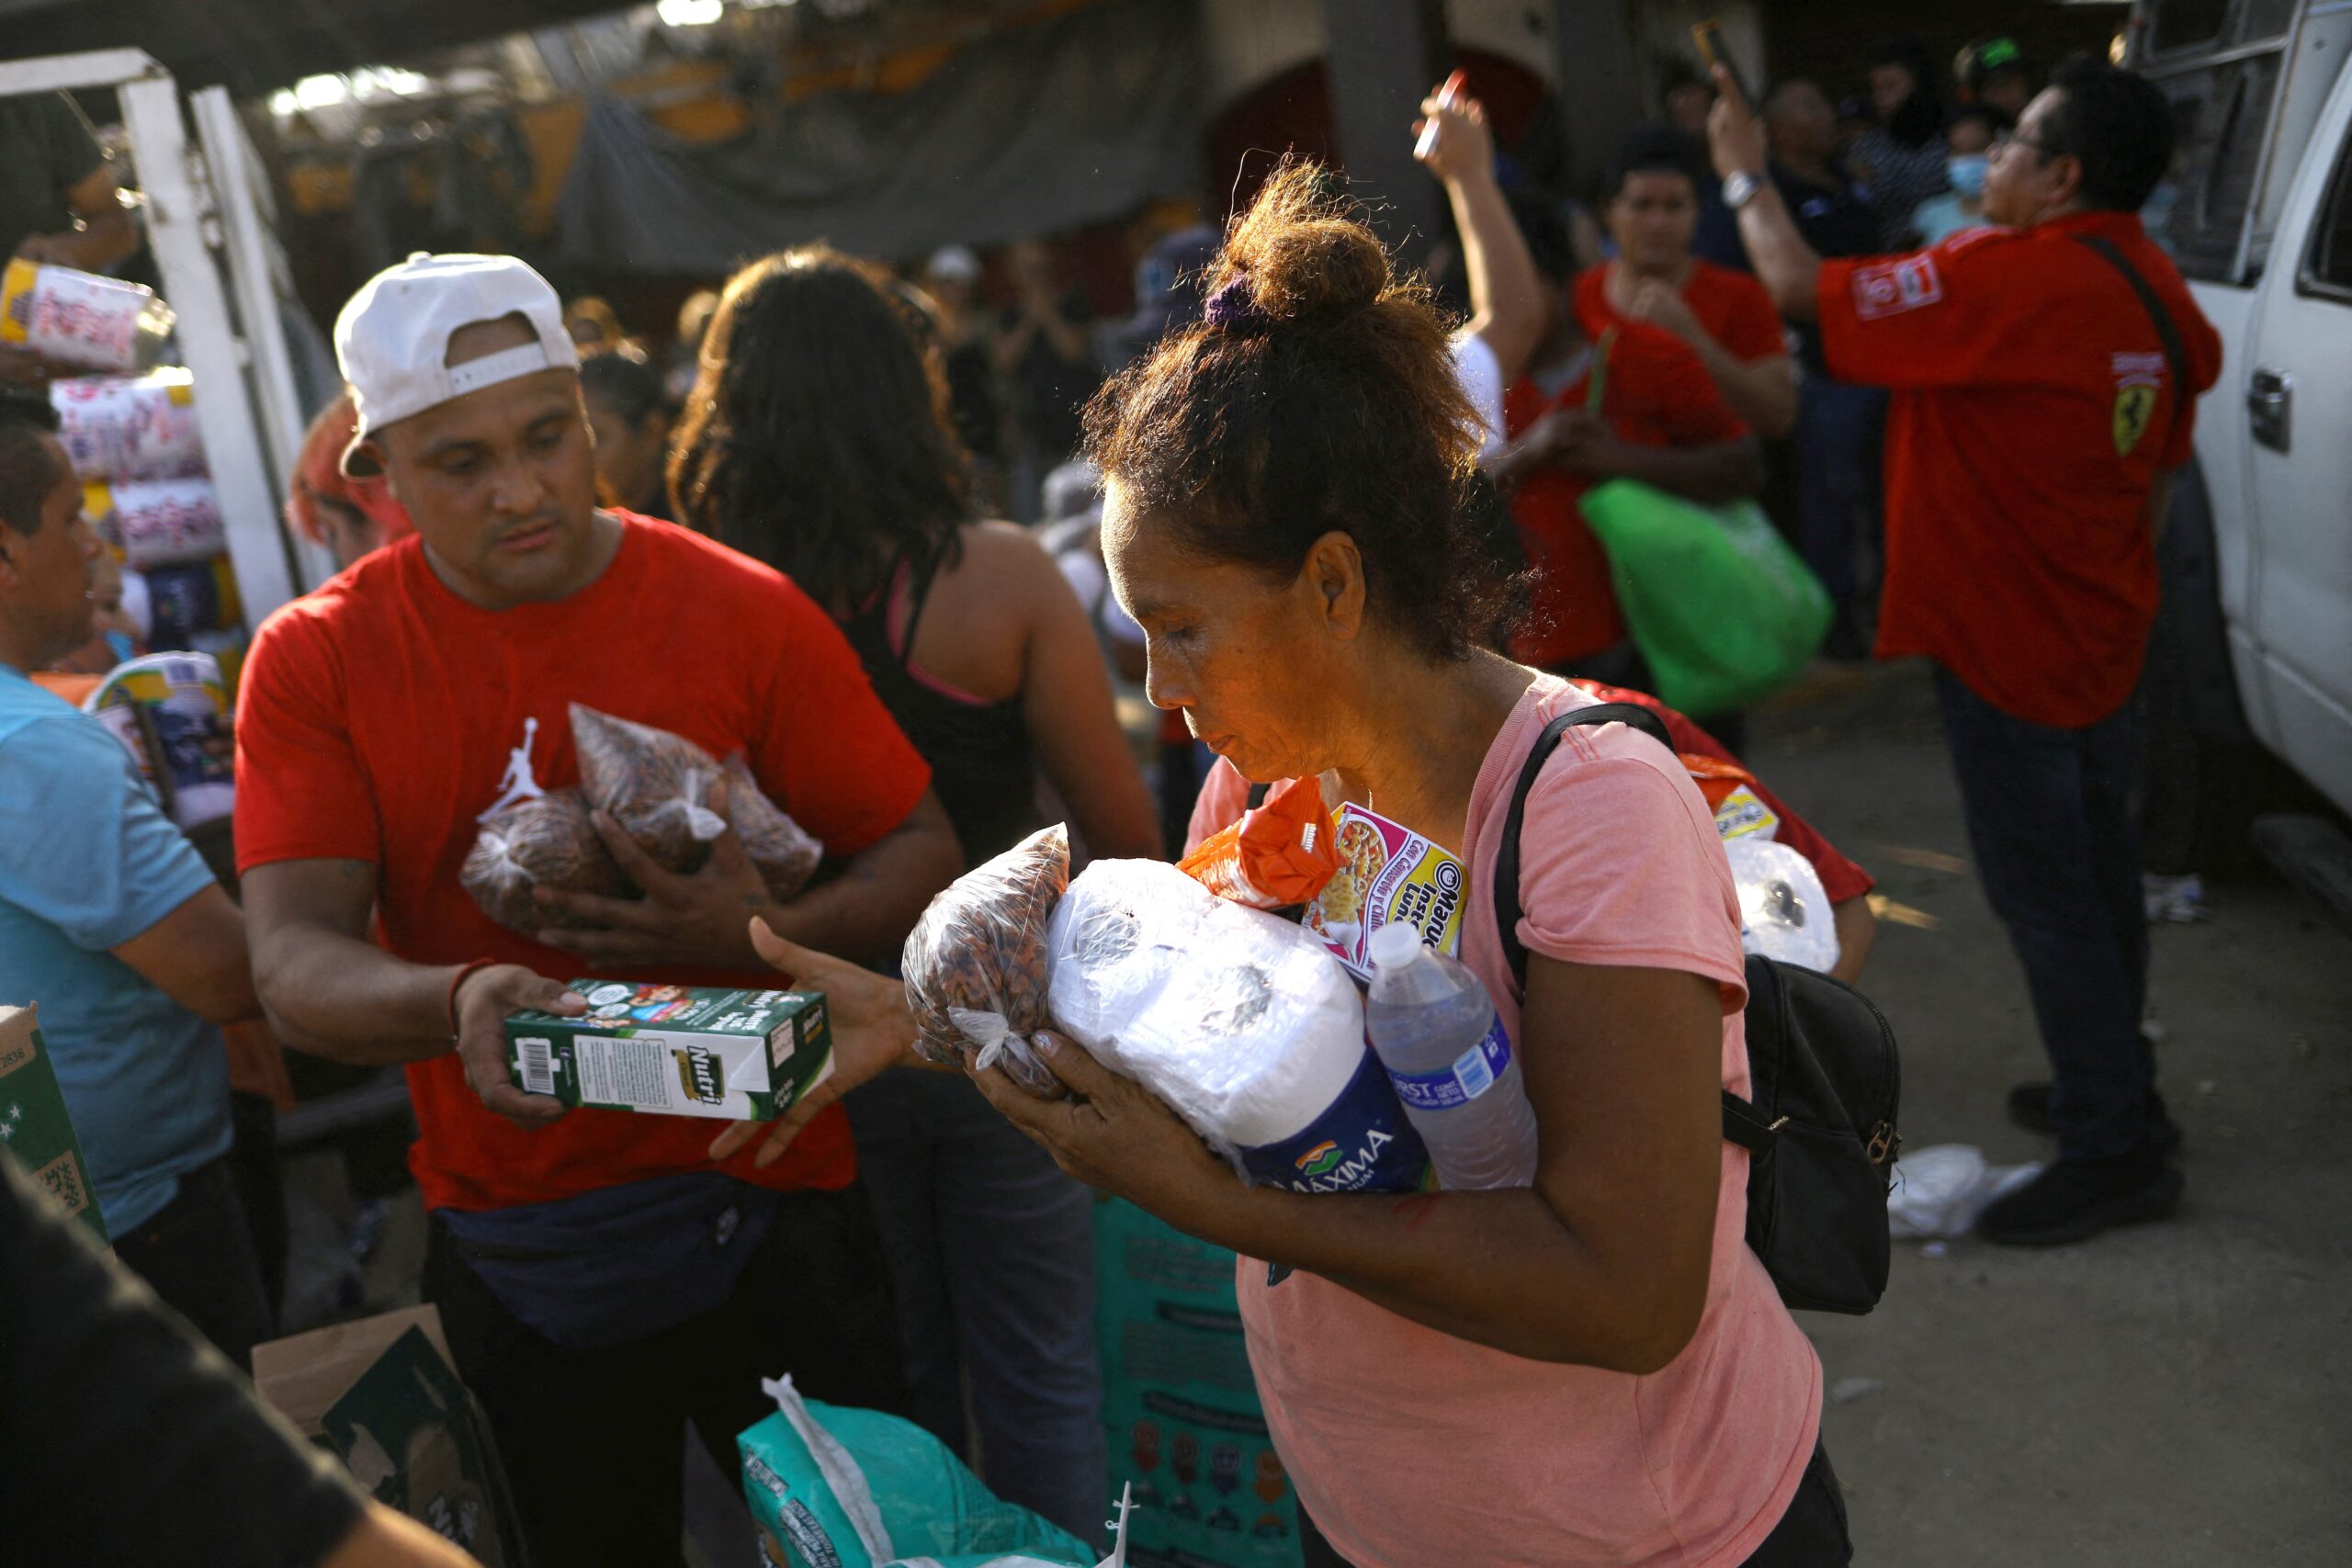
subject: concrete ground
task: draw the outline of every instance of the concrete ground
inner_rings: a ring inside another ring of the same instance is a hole
[[[2161,1086],[2186,1135],[2187,1204],[2179,1219],[2048,1252],[1898,1241],[1888,1297],[1869,1318],[1799,1314],[1826,1362],[1827,1446],[1848,1492],[1857,1563],[1907,1568],[2149,1568],[2352,1563],[2352,940],[2285,884],[2266,877],[2210,887],[2207,920],[2154,931],[2153,1010],[2162,1026]],[[1887,920],[1861,982],[1899,1033],[1905,1075],[1902,1128],[1907,1147],[1975,1144],[1996,1164],[2047,1157],[2049,1144],[2007,1123],[2002,1103],[2010,1083],[2047,1076],[2018,971],[1966,864],[1967,845],[1928,686],[1918,670],[1829,671],[1756,717],[1748,758],[1758,773],[1871,873],[1913,924]]]

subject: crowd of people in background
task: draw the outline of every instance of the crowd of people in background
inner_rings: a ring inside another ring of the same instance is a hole
[[[38,412],[0,411],[0,997],[38,991],[84,1131],[120,1259],[233,1359],[272,1329],[265,1265],[223,1163],[232,1140],[218,1027],[266,1016],[284,1045],[346,1064],[409,1066],[430,1235],[424,1286],[504,1453],[525,1529],[550,1561],[672,1561],[681,1518],[673,1448],[688,1424],[721,1454],[786,1366],[812,1396],[911,1414],[1016,1501],[1091,1536],[1102,1503],[1088,1190],[1066,1170],[1125,1171],[1125,1158],[952,1071],[843,1072],[772,1134],[560,1112],[510,1081],[499,1024],[514,1009],[582,1010],[560,976],[657,968],[735,983],[831,976],[846,1032],[881,1031],[858,1004],[934,892],[1050,819],[1067,818],[1082,856],[1162,858],[1239,814],[1248,779],[1380,770],[1381,798],[1429,804],[1486,873],[1496,853],[1478,770],[1558,711],[1651,685],[1580,499],[1620,478],[1709,507],[1763,498],[1838,605],[1827,652],[1933,656],[1980,861],[2024,963],[2059,1080],[2030,1110],[2062,1136],[2060,1172],[1987,1216],[1994,1239],[2063,1240],[2178,1201],[2137,1009],[2145,964],[2120,788],[2129,735],[2112,718],[2148,562],[2120,545],[2101,558],[2134,600],[2061,629],[2098,683],[2055,689],[2001,649],[2000,562],[1889,529],[1888,507],[1972,529],[1934,490],[2008,462],[1951,385],[1986,373],[1953,311],[1905,313],[1922,276],[1958,295],[2031,252],[2085,290],[2105,280],[2088,239],[2121,244],[2159,175],[2117,148],[2161,131],[2118,73],[2075,72],[2047,96],[2013,42],[1991,39],[1947,74],[1911,39],[1873,50],[1862,103],[1790,79],[1748,106],[1722,78],[1679,77],[1585,203],[1512,183],[1476,101],[1433,95],[1408,135],[1443,191],[1465,313],[1443,320],[1316,171],[1285,166],[1237,229],[1173,229],[1141,257],[1132,317],[1096,321],[1046,244],[942,249],[899,273],[817,244],[763,258],[686,300],[669,340],[648,344],[598,298],[569,304],[513,257],[420,257],[371,279],[336,325],[347,393],[316,418],[286,501],[288,524],[345,570],[263,627],[245,670],[236,727],[241,909],[142,792],[112,739],[16,679],[89,654],[92,538],[63,453]],[[1813,1353],[1711,1200],[1731,1159],[1706,1128],[1677,1143],[1662,1256],[1649,1202],[1574,1218],[1624,1246],[1581,1255],[1536,1192],[1504,1223],[1202,1225],[1329,1275],[1245,1297],[1275,1429],[1320,1520],[1315,1562],[1435,1560],[1395,1494],[1402,1469],[1539,1447],[1521,1479],[1633,1462],[1703,1497],[1675,1522],[1753,1562],[1845,1562]],[[1739,949],[1711,834],[1683,819],[1678,773],[1623,736],[1584,746],[1536,805],[1561,850],[1530,874],[1540,970],[1523,997],[1530,1028],[1569,1038],[1584,1015],[1657,1019],[1690,1082],[1738,1077]],[[738,855],[683,874],[625,858],[642,900],[550,895],[539,933],[494,925],[455,875],[501,780],[551,786],[574,772],[569,703],[650,718],[750,767],[840,873],[780,904]],[[1629,1472],[1606,1506],[1530,1484],[1447,1528],[1499,1553],[1534,1529],[1626,1554],[1668,1529]],[[1870,949],[1869,876],[1807,829],[1785,835],[1822,868],[1852,974]],[[1633,1390],[1702,1339],[1699,1371],[1657,1385],[1675,1439],[1645,1449]],[[1120,716],[1121,684],[1161,707],[1156,791]],[[1735,757],[1741,714],[1667,715],[1690,751]],[[1633,1181],[1614,1157],[1564,1137],[1560,1189]],[[2028,840],[2062,829],[2082,863],[2052,883]],[[1664,1124],[1647,1085],[1602,1085],[1633,1125]],[[560,1285],[516,1263],[560,1231],[571,1251]],[[1446,1334],[1460,1382],[1399,1381]],[[2195,334],[2174,404],[2212,379],[2211,333]],[[1699,957],[1670,969],[1613,967],[1628,942]],[[1338,421],[1327,446],[1290,440],[1308,407]],[[1555,1095],[1539,1109],[1548,1141],[1579,1114]],[[2177,463],[2185,415],[2149,436]],[[1461,1448],[1433,1460],[1419,1422]]]

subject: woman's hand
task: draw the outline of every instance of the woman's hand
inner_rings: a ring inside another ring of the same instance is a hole
[[[736,1122],[711,1145],[712,1160],[723,1162],[766,1133],[766,1140],[753,1159],[763,1168],[778,1159],[812,1119],[848,1092],[893,1067],[928,1066],[913,1055],[916,1029],[901,981],[797,945],[775,935],[763,919],[750,921],[750,941],[763,960],[789,977],[795,987],[824,993],[831,1037],[834,1070],[786,1114],[773,1122]]]
[[[1100,1064],[1086,1050],[1047,1030],[1034,1038],[1038,1055],[1073,1098],[1047,1101],[1030,1095],[995,1066],[972,1075],[982,1092],[999,1111],[1052,1156],[1061,1169],[1087,1185],[1125,1199],[1190,1234],[1214,1237],[1219,1218],[1246,1190],[1232,1170],[1157,1095]]]

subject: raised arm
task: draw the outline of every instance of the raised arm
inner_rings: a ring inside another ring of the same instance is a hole
[[[1496,178],[1494,144],[1482,105],[1474,99],[1457,98],[1451,107],[1433,96],[1422,103],[1416,155],[1442,182],[1459,235],[1474,313],[1464,330],[1481,338],[1497,357],[1505,387],[1520,378],[1544,331],[1544,314],[1541,282],[1532,256]]]
[[[1727,179],[1743,172],[1760,181],[1760,187],[1736,215],[1739,230],[1756,273],[1785,319],[1813,321],[1817,316],[1817,288],[1822,258],[1805,243],[1769,175],[1769,151],[1765,134],[1730,71],[1718,65],[1714,72],[1718,97],[1709,118],[1709,147],[1717,174]]]

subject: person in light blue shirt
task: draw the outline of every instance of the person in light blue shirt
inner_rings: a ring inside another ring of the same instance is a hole
[[[1956,112],[1947,129],[1947,171],[1951,189],[1919,203],[1911,220],[1921,236],[1920,244],[1932,247],[1956,232],[1991,225],[1984,211],[1984,197],[1991,149],[1996,140],[2008,128],[1997,112],[1983,105],[1970,105]]]
[[[46,404],[11,396],[0,402],[0,1002],[34,1005],[117,1254],[230,1357],[243,1363],[272,1325],[254,1248],[225,1159],[232,1139],[227,1057],[218,1025],[258,1014],[242,915],[163,809],[125,749],[102,724],[39,687],[28,677],[90,637],[89,570],[99,547],[80,514],[80,489]]]

